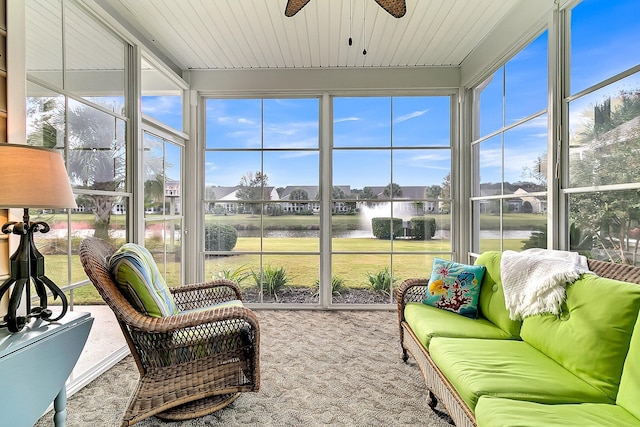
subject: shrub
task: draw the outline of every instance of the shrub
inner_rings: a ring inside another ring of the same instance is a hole
[[[340,295],[340,293],[347,289],[344,278],[336,275],[331,275],[331,287],[332,295]],[[315,282],[316,291],[316,295],[320,294],[319,293],[319,287],[320,283],[318,278]]]
[[[416,217],[410,219],[411,228],[413,229],[413,233],[414,239],[419,240],[430,240],[434,237],[437,228],[435,218],[425,217]]]
[[[376,238],[381,239],[389,240],[391,237],[396,238],[400,236],[402,232],[402,218],[377,217],[379,218],[372,218],[372,230],[373,234]]]
[[[367,273],[370,288],[376,292],[385,294],[390,296],[390,290],[395,283],[397,279],[395,278],[392,279],[391,274],[387,266],[383,269],[374,274],[370,273]]]
[[[231,226],[219,224],[213,224],[205,226],[205,251],[230,251],[235,247],[237,240],[237,230]]]
[[[249,269],[246,264],[236,268],[235,270],[228,269],[224,269],[218,272],[217,277],[214,274],[213,279],[222,278],[230,280],[234,282],[239,285],[243,283],[251,274]]]
[[[265,294],[272,296],[277,300],[277,293],[285,287],[289,281],[285,267],[275,267],[267,266],[257,273],[253,269],[250,273],[254,280],[258,288],[262,289]]]

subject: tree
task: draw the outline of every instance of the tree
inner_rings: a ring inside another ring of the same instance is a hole
[[[593,115],[572,142],[572,150],[579,155],[570,155],[570,183],[571,187],[599,186],[635,182],[640,182],[640,170],[637,166],[637,160],[640,156],[640,90],[620,92],[613,102],[611,98],[593,107]],[[572,195],[570,199],[570,220],[586,239],[593,239],[595,245],[605,253],[610,260],[625,263],[635,263],[637,257],[638,245],[633,230],[640,224],[640,190],[619,190],[617,191],[601,191]]]
[[[241,177],[239,187],[236,193],[236,197],[240,200],[249,202],[253,201],[258,202],[261,200],[270,200],[270,196],[267,191],[266,186],[267,188],[268,179],[267,175],[259,171],[255,172],[257,173],[248,172]],[[260,203],[247,203],[252,214],[260,212]]]
[[[451,175],[449,172],[443,179],[440,196],[442,200],[440,204],[440,209],[444,212],[450,212],[451,204],[450,200],[452,196],[451,193]]]
[[[526,180],[533,179],[537,184],[541,186],[546,187],[547,183],[547,155],[546,153],[536,158],[532,167],[527,166],[523,167],[522,174],[522,178]]]
[[[290,194],[289,199],[293,201],[304,200],[309,200],[309,196],[306,190],[299,188],[295,188]]]
[[[58,148],[64,145],[65,111],[66,117],[68,140],[67,170],[73,186],[77,188],[98,191],[85,195],[91,202],[91,207],[95,217],[95,236],[105,239],[109,238],[108,234],[112,208],[119,198],[107,193],[123,189],[125,176],[125,152],[124,123],[112,116],[79,103],[66,110],[61,101],[56,98],[35,99],[28,100],[30,112],[38,111],[42,113],[29,116],[34,118],[30,126],[32,130],[27,138],[29,144],[53,148]]]
[[[383,195],[388,198],[394,198],[401,197],[403,193],[401,187],[397,184],[392,182],[387,185],[387,186],[383,191]]]
[[[442,187],[439,185],[433,185],[426,187],[424,191],[424,197],[430,199],[438,199],[440,196],[442,192]]]
[[[361,194],[360,198],[363,199],[370,199],[374,200],[378,198],[377,194],[375,193],[371,187],[364,187]]]
[[[346,194],[345,193],[340,187],[336,186],[335,185],[332,189],[332,199],[335,200],[344,199],[346,198]]]

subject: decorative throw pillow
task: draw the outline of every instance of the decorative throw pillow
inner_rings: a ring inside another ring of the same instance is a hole
[[[434,258],[433,267],[428,287],[423,303],[443,309],[458,313],[467,317],[476,318],[481,283],[485,272],[485,267],[480,265],[468,265],[438,258]]]
[[[130,303],[139,311],[152,317],[164,317],[178,313],[177,305],[150,252],[145,248],[139,245],[131,243],[126,243],[113,254],[110,260],[110,271],[121,291]]]

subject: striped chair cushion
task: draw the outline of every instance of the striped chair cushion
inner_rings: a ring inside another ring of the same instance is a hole
[[[178,309],[173,297],[150,252],[145,248],[139,245],[131,243],[126,243],[117,250],[110,259],[110,270],[121,291],[132,305],[139,311],[151,317],[164,317],[177,314]]]

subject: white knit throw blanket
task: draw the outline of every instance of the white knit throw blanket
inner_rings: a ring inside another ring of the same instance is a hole
[[[520,320],[528,316],[544,313],[560,314],[560,307],[566,296],[566,286],[578,279],[581,274],[589,272],[586,257],[573,252],[532,248],[521,252],[509,251],[504,251],[501,258],[501,277],[506,306],[512,320]]]

